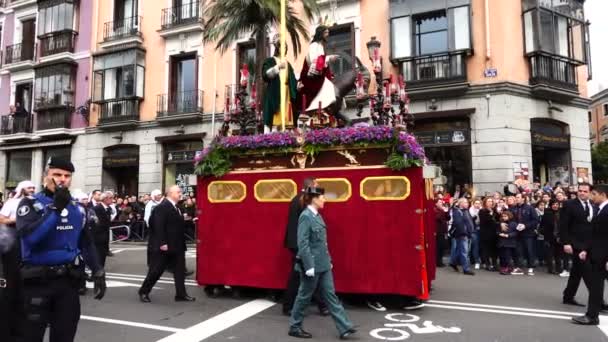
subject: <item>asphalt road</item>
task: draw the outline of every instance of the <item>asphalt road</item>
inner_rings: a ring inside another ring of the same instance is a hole
[[[490,342],[555,341],[559,342],[578,341],[593,342],[608,341],[608,316],[603,318],[601,327],[582,327],[570,323],[571,316],[581,314],[585,309],[560,304],[561,292],[566,280],[537,271],[536,276],[502,276],[480,270],[475,277],[458,274],[449,269],[441,269],[433,288],[432,298],[422,310],[407,312],[394,307],[385,312],[372,311],[365,306],[347,304],[346,309],[351,319],[361,327],[355,341],[435,341]],[[147,342],[151,341],[170,342],[209,341],[274,342],[298,341],[287,336],[288,318],[281,314],[281,306],[260,295],[236,299],[229,296],[210,298],[191,279],[186,282],[189,294],[198,298],[195,303],[177,303],[173,301],[174,292],[171,275],[167,274],[151,294],[152,304],[140,303],[136,294],[145,274],[145,247],[129,245],[113,245],[116,256],[108,259],[108,292],[103,301],[93,300],[90,294],[82,299],[82,316],[76,340],[80,342]],[[331,318],[319,316],[312,306],[305,322],[305,329],[313,334],[315,341],[337,341],[337,334]],[[191,253],[186,261],[190,270],[195,268],[195,256]],[[585,302],[587,294],[582,285],[578,295],[578,301]]]

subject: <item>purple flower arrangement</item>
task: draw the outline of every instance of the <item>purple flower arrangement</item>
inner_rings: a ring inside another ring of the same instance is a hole
[[[351,146],[384,145],[392,147],[393,153],[403,157],[404,165],[422,165],[426,159],[423,147],[419,144],[414,136],[406,132],[387,126],[367,126],[361,125],[356,127],[338,128],[329,128],[309,131],[302,135],[292,132],[275,132],[267,134],[248,136],[235,136],[218,138],[208,147],[196,155],[195,162],[200,168],[202,164],[216,163],[224,160],[228,161],[231,153],[247,151],[284,152],[297,148],[303,148],[309,153],[317,153],[321,147],[340,146]],[[203,175],[207,174],[203,171]]]
[[[385,143],[390,143],[394,136],[394,132],[392,128],[387,126],[372,126],[370,127],[359,127],[337,128],[332,128],[317,130],[313,130],[306,133],[305,138],[305,143],[312,145],[329,146],[342,145],[365,144],[374,143],[378,144]]]
[[[249,136],[232,136],[221,139],[218,144],[221,148],[228,149],[234,149],[254,150],[265,149],[297,147],[296,135],[290,132],[273,132],[273,133]]]

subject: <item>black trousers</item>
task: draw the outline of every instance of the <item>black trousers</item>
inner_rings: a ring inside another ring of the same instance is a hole
[[[149,294],[156,283],[160,278],[170,264],[175,266],[173,275],[176,293],[176,297],[182,297],[187,295],[185,284],[185,251],[176,253],[158,252],[154,252],[150,254],[150,266],[148,270],[148,273],[139,291],[140,294]]]
[[[498,260],[498,254],[497,239],[480,239],[480,251],[482,263],[486,264],[486,267],[491,266],[498,266],[497,258]]]
[[[79,282],[73,278],[65,277],[41,281],[24,281],[25,309],[26,316],[23,325],[23,342],[43,342],[45,331],[48,324],[50,327],[50,335],[49,342],[70,342],[74,341],[80,316],[80,301],[78,292]]]
[[[296,259],[294,255],[292,263],[291,271],[288,279],[287,288],[284,295],[283,306],[283,312],[288,312],[292,310],[300,285],[300,272],[295,271]],[[314,301],[318,304],[319,310],[323,310],[327,308],[327,307],[320,295],[318,287],[314,292],[313,297]]]
[[[24,317],[23,312],[23,285],[20,279],[19,272],[19,263],[20,255],[19,248],[15,248],[4,254],[0,254],[0,278],[6,279],[6,288],[0,288],[0,341],[5,341],[9,342],[18,341],[17,337],[20,336],[22,321]]]
[[[574,250],[572,257],[572,267],[568,281],[565,289],[563,293],[563,299],[573,299],[577,292],[579,286],[582,279],[589,290],[591,283],[591,265],[589,261],[583,262],[578,256],[581,251],[579,250]]]
[[[562,245],[555,241],[545,241],[544,244],[545,252],[544,256],[546,265],[549,272],[561,273],[563,270],[569,271],[569,261],[570,259],[568,254],[564,253]]]
[[[109,248],[109,241],[95,241],[95,244],[98,260],[101,266],[105,268],[106,260]]]
[[[436,265],[438,266],[443,265],[443,258],[447,249],[448,244],[444,234],[440,233],[436,233]]]
[[[606,270],[606,262],[593,262],[592,260],[591,265],[590,283],[588,302],[587,311],[586,316],[593,318],[598,318],[601,310],[602,305],[604,302],[603,298],[605,281],[608,274]]]

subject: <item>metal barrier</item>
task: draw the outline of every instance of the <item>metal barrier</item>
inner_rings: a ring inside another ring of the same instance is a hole
[[[118,226],[110,227],[110,243],[113,243],[121,241],[125,241],[129,239],[131,234],[131,230],[129,226],[127,225],[120,225]],[[116,230],[121,230],[119,229],[123,229],[127,232],[126,233],[125,235],[120,235],[115,233]]]

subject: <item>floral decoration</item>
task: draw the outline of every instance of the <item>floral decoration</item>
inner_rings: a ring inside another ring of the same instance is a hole
[[[400,170],[413,166],[422,166],[426,160],[423,147],[419,145],[414,136],[402,130],[387,126],[362,126],[342,128],[328,128],[309,131],[303,134],[292,132],[275,132],[261,135],[220,137],[216,138],[211,144],[195,156],[196,171],[197,175],[221,177],[231,169],[230,156],[245,153],[287,153],[302,150],[310,155],[316,155],[324,149],[331,147],[352,147],[385,146],[391,148],[391,153],[385,164],[393,170]]]

